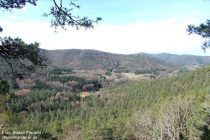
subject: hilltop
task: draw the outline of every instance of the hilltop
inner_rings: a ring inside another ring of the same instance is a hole
[[[166,53],[162,53],[158,54],[148,54],[149,56],[154,57],[161,60],[168,61],[166,62],[171,63],[177,66],[182,66],[193,65],[197,65],[210,64],[210,56],[204,56],[188,55],[181,55]]]
[[[210,56],[206,56],[186,55],[188,54],[181,55],[166,53],[153,54],[145,53],[131,54],[127,55],[123,54],[117,54],[93,50],[71,49],[66,49],[61,50],[46,50],[46,54],[49,61],[50,66],[67,67],[72,67],[76,69],[110,69],[120,67],[125,67],[130,70],[141,68],[147,68],[145,69],[154,68],[170,68],[176,66],[182,66],[197,65],[210,64]]]
[[[163,60],[158,59],[144,54],[135,55],[135,54],[128,55],[118,54],[109,53],[100,51],[92,50],[91,50],[90,50],[68,49],[70,50],[47,50],[46,52],[49,63],[50,66],[65,67],[70,67],[74,69],[88,69],[92,70],[97,69],[107,69],[111,70],[119,68],[131,71],[136,70],[141,68],[148,69],[154,68],[155,69],[168,69],[172,67],[172,65],[170,65]]]

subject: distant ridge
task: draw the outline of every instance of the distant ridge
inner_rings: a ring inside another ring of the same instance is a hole
[[[203,56],[189,55],[183,54],[185,55],[181,55],[166,53],[161,53],[159,54],[148,54],[148,56],[154,57],[159,59],[162,60],[167,61],[165,62],[171,63],[177,66],[184,66],[191,65],[195,65],[210,64],[210,56]]]
[[[76,69],[109,69],[124,68],[131,71],[141,68],[148,69],[154,68],[159,69],[169,69],[173,66],[163,60],[144,54],[133,54],[129,55],[117,54],[110,53],[94,50],[87,50],[73,49],[69,49],[67,50],[47,50],[46,52],[50,67],[51,66],[66,67],[70,67]]]

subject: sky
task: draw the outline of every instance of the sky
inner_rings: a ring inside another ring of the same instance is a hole
[[[210,55],[210,49],[207,49],[205,54],[201,48],[201,45],[205,40],[196,35],[189,35],[186,30],[189,24],[199,25],[201,23],[209,19],[210,5],[210,1],[206,0],[145,0],[78,0],[78,4],[82,7],[74,12],[75,15],[86,16],[92,19],[98,17],[102,17],[103,20],[96,24],[93,29],[83,29],[77,30],[71,27],[67,27],[67,30],[58,29],[57,32],[50,26],[50,18],[43,17],[43,14],[48,12],[52,3],[50,0],[39,0],[36,6],[28,5],[20,10],[5,11],[1,9],[0,16],[0,24],[4,30],[0,35],[1,36],[21,37],[26,43],[38,42],[40,43],[40,47],[48,50],[59,49],[92,49],[121,54],[130,54],[143,52],[148,53],[166,53],[181,54],[206,55]]]

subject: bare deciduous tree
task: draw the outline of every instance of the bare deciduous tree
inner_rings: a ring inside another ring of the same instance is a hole
[[[199,138],[200,134],[201,135],[199,131],[194,128],[195,121],[194,120],[196,116],[198,116],[196,109],[193,106],[193,101],[184,99],[176,98],[165,104],[161,106],[159,112],[154,113],[153,111],[149,110],[142,110],[134,114],[133,134],[136,138],[136,139],[149,140],[175,140],[194,139]]]

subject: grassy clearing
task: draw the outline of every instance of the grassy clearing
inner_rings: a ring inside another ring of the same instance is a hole
[[[146,77],[142,74],[137,75],[134,73],[122,73],[122,76],[129,79],[130,80],[137,80],[148,79],[150,78]]]

